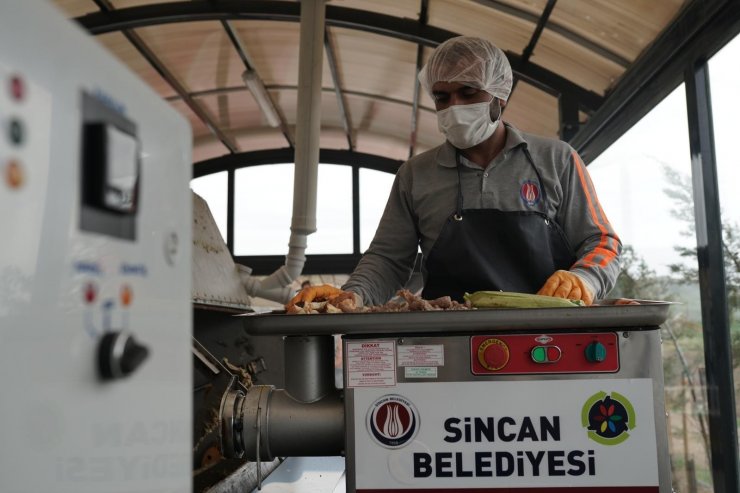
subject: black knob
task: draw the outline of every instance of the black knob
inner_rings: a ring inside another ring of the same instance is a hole
[[[134,371],[142,364],[149,354],[148,348],[142,345],[135,340],[131,334],[125,331],[107,332],[100,340],[98,348],[98,367],[101,378],[107,380],[122,378],[130,374]]]

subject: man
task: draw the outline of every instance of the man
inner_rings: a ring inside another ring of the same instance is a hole
[[[523,133],[500,119],[512,86],[511,68],[503,52],[485,39],[462,36],[448,40],[437,48],[419,75],[420,83],[435,101],[439,128],[448,141],[442,145],[412,158],[399,168],[374,240],[342,290],[358,294],[365,305],[385,303],[409,278],[419,245],[423,255],[424,289],[422,295],[426,300],[448,295],[460,301],[465,291],[494,290],[525,292],[582,300],[587,304],[605,296],[614,284],[618,274],[621,243],[601,209],[586,168],[575,151],[564,142]],[[298,294],[290,304],[315,299],[310,287]]]

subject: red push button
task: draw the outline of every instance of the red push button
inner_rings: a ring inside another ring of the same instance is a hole
[[[478,348],[478,361],[483,367],[491,371],[498,371],[505,367],[509,360],[510,354],[509,348],[502,340],[495,338],[489,338],[482,342]]]

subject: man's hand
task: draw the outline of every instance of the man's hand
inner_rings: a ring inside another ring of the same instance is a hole
[[[344,292],[340,289],[330,285],[325,284],[318,286],[308,286],[297,293],[286,305],[286,310],[294,306],[298,303],[306,304],[315,301],[329,301],[343,293]]]
[[[536,294],[563,298],[581,300],[587,305],[591,305],[594,299],[594,295],[582,278],[571,272],[563,270],[558,270],[549,277],[543,286]]]

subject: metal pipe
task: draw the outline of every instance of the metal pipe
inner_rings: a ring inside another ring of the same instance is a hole
[[[225,428],[226,436],[234,436],[233,440],[224,440],[224,446],[231,446],[235,449],[225,448],[224,453],[227,457],[241,457],[251,460],[272,460],[276,457],[297,456],[335,456],[342,455],[344,451],[344,407],[341,390],[335,389],[319,401],[308,403],[300,402],[292,398],[286,391],[268,386],[254,386],[238,404],[238,408],[233,411],[240,421],[232,427]],[[225,416],[224,424],[235,422],[229,416]]]
[[[293,291],[287,286],[300,275],[306,262],[305,251],[307,244],[307,236],[316,231],[316,213],[318,166],[320,142],[321,102],[321,86],[322,82],[325,21],[325,7],[324,0],[302,0],[301,5],[297,116],[298,115],[295,144],[295,158],[293,212],[289,242],[289,250],[286,258],[285,265],[263,280],[251,279],[250,274],[242,270],[240,274],[248,294],[284,303],[290,300]]]
[[[332,336],[295,336],[285,338],[284,347],[286,366],[286,389],[276,389],[271,386],[253,386],[246,395],[232,392],[225,398],[221,408],[223,454],[228,457],[245,457],[250,460],[271,460],[275,457],[290,456],[334,456],[344,454],[344,408],[342,391],[334,386],[334,341]]]
[[[308,403],[317,401],[335,389],[334,382],[334,345],[333,336],[298,336],[286,337],[284,341],[285,381],[285,391],[293,398],[301,402]]]
[[[323,67],[323,44],[325,28],[325,7],[324,0],[302,0],[301,4],[297,115],[294,186],[293,216],[291,226],[292,235],[307,235],[316,231],[316,205],[320,124],[321,90]]]

